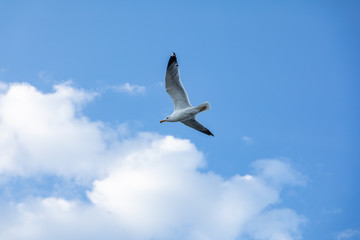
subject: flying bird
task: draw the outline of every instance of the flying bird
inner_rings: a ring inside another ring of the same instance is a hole
[[[194,107],[190,104],[188,96],[186,92],[180,79],[179,68],[176,56],[174,51],[170,57],[167,68],[165,79],[165,87],[166,91],[172,99],[174,106],[174,110],[172,114],[164,119],[160,121],[160,123],[167,122],[181,122],[187,126],[199,131],[210,136],[214,136],[210,131],[196,120],[196,115],[199,113],[210,109],[210,104],[207,102],[201,104]]]

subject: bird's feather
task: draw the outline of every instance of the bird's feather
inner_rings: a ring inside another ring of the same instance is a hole
[[[189,107],[191,107],[188,96],[186,92],[180,79],[179,68],[177,61],[177,59],[175,53],[173,53],[170,58],[168,64],[165,79],[165,88],[167,93],[168,93],[172,100],[174,104],[174,109],[175,111]]]
[[[187,120],[183,121],[182,122],[182,123],[189,127],[190,127],[201,132],[210,136],[214,136],[209,130],[197,121],[195,117],[193,117]]]

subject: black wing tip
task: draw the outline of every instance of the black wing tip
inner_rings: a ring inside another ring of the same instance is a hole
[[[174,51],[170,57],[167,67],[167,70],[171,64],[175,62],[177,65],[177,60],[175,52]]]
[[[213,136],[214,138],[214,135],[208,130],[204,130],[206,131],[202,131],[203,133],[209,135],[209,136]]]

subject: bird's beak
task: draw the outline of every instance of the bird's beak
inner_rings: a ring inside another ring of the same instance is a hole
[[[161,120],[160,123],[166,122],[165,121],[165,120]]]

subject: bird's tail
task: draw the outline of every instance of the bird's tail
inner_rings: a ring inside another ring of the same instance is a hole
[[[210,108],[211,108],[209,103],[208,102],[204,102],[206,103],[203,103],[199,105],[198,104],[195,108],[199,109],[199,112],[204,112],[202,111],[210,110]]]

